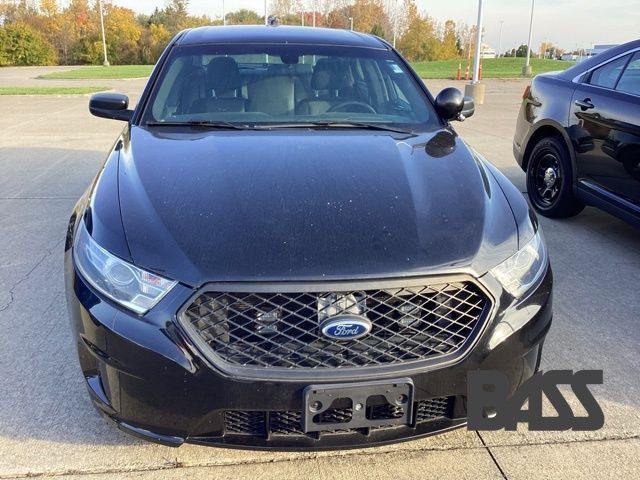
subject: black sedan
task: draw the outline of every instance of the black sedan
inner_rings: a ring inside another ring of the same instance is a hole
[[[543,215],[551,217],[567,217],[577,214],[587,205],[593,205],[636,224],[640,223],[640,40],[636,40],[590,58],[562,72],[538,75],[524,93],[514,141],[514,151],[517,161],[527,173],[527,188],[533,207]]]
[[[523,196],[501,173],[460,139],[449,122],[473,115],[473,104],[455,89],[445,89],[435,100],[402,57],[380,38],[347,31],[264,26],[199,28],[178,34],[161,57],[135,110],[129,110],[126,96],[99,93],[89,103],[93,114],[127,122],[98,175],[72,212],[66,244],[67,298],[82,371],[95,406],[127,433],[176,447],[186,441],[209,445],[286,449],[322,449],[377,445],[449,430],[466,424],[467,371],[498,370],[507,377],[510,393],[535,372],[552,318],[551,301],[552,276],[542,234]]]

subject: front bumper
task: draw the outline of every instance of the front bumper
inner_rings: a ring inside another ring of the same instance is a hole
[[[418,438],[466,425],[466,373],[471,370],[498,370],[509,378],[512,392],[536,371],[542,346],[552,318],[551,298],[552,276],[550,267],[543,280],[527,298],[516,305],[491,278],[484,279],[483,284],[496,299],[492,317],[471,351],[456,364],[421,371],[390,373],[380,380],[409,377],[414,387],[414,405],[429,405],[435,399],[447,399],[446,415],[386,428],[356,429],[340,432],[303,433],[294,429],[270,429],[271,421],[301,410],[304,388],[318,381],[258,379],[233,376],[218,370],[203,358],[175,321],[175,313],[194,292],[181,285],[176,286],[147,316],[138,317],[101,298],[77,273],[68,253],[66,263],[67,301],[73,328],[76,335],[80,364],[95,406],[123,430],[136,436],[167,445],[178,446],[185,442],[243,448],[294,450],[340,449],[379,445]],[[242,433],[230,431],[225,411],[258,413],[263,423]],[[342,377],[333,382],[356,382],[362,379]]]

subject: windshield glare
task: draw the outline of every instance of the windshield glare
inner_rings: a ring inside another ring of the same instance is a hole
[[[394,52],[368,48],[302,45],[199,45],[174,48],[161,73],[143,118],[143,123],[229,122],[241,125],[302,125],[314,122],[332,122],[376,124],[421,130],[438,127],[439,121],[428,99]]]

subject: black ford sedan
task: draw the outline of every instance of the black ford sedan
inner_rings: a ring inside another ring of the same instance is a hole
[[[460,139],[449,122],[473,114],[472,100],[449,88],[434,99],[410,67],[387,43],[375,37],[347,31],[285,27],[211,27],[185,31],[176,36],[159,61],[135,110],[123,95],[101,94],[90,100],[93,114],[127,122],[97,177],[73,210],[66,243],[66,273],[68,304],[83,374],[94,405],[125,432],[174,447],[186,442],[210,445],[283,449],[323,449],[378,445],[438,433],[466,424],[467,372],[483,368],[505,373],[512,392],[536,370],[551,319],[551,271],[542,236],[524,198],[502,174]]]
[[[586,60],[562,72],[554,72],[537,76],[524,93],[513,144],[516,159],[527,174],[527,188],[533,207],[541,214],[550,217],[567,217],[579,214],[587,204],[598,207],[636,225],[640,225],[640,39],[610,49]]]

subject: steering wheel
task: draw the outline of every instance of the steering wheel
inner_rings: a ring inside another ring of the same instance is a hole
[[[363,113],[371,113],[375,114],[377,113],[374,108],[370,105],[364,102],[358,101],[352,100],[354,101],[346,101],[333,106],[329,108],[327,112],[354,112],[353,111],[346,108],[352,106],[360,107]],[[359,110],[354,110],[357,112]]]

